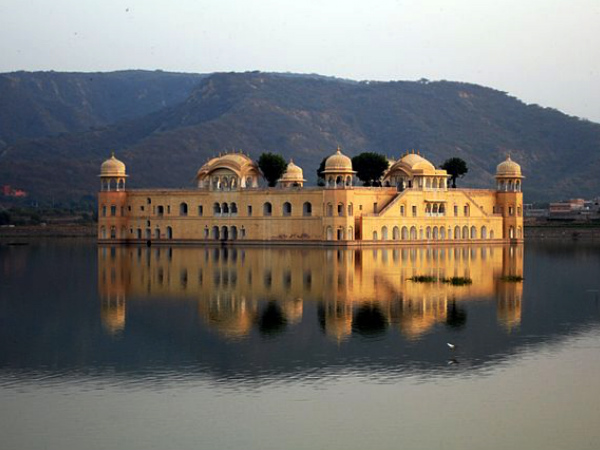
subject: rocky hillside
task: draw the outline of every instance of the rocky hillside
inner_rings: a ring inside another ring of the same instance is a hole
[[[109,73],[89,73],[19,72],[0,74],[0,148],[23,138],[34,138],[72,132],[82,131],[145,115],[185,100],[194,86],[198,83],[202,76],[197,74],[186,74],[140,71],[122,71]]]
[[[526,177],[524,185],[528,202],[578,196],[600,196],[600,125],[565,115],[555,110],[525,104],[503,92],[471,84],[448,82],[355,82],[312,76],[295,76],[259,73],[239,74],[213,74],[201,79],[180,101],[161,108],[147,104],[150,113],[136,117],[121,99],[119,112],[125,120],[115,119],[112,125],[50,137],[19,140],[0,149],[0,184],[10,184],[24,188],[39,198],[77,199],[96,192],[99,165],[113,150],[127,164],[131,187],[192,185],[195,172],[209,156],[228,150],[241,149],[256,157],[263,151],[280,152],[302,166],[308,179],[313,181],[319,162],[339,144],[350,156],[366,150],[381,152],[395,158],[408,149],[417,149],[437,165],[453,155],[467,160],[470,172],[461,185],[491,187],[495,166],[510,152],[513,158],[522,164]],[[106,97],[103,103],[107,109],[115,100]]]

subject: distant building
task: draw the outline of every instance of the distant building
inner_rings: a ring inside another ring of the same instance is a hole
[[[21,189],[13,189],[12,186],[8,185],[3,185],[0,192],[1,192],[3,196],[12,197],[16,197],[20,198],[27,197],[27,192]]]
[[[520,166],[509,158],[497,166],[495,190],[448,188],[448,174],[418,154],[408,152],[392,164],[383,176],[382,187],[354,187],[355,175],[351,159],[338,150],[326,159],[324,174],[325,187],[304,187],[303,170],[291,161],[276,188],[261,187],[262,176],[257,164],[243,153],[232,153],[212,158],[196,174],[197,187],[188,189],[149,189],[127,190],[125,186],[127,177],[125,165],[113,156],[102,164],[100,178],[98,238],[100,242],[129,243],[186,243],[231,241],[297,243],[324,243],[349,245],[383,243],[436,243],[449,242],[466,243],[474,241],[514,242],[523,240],[523,200],[521,186],[523,178]]]

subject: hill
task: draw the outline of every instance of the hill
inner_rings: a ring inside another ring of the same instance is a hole
[[[115,123],[123,120],[139,117],[185,100],[194,85],[198,83],[203,75],[171,73],[159,71],[122,71],[107,73],[17,72],[0,74],[0,148],[24,138],[34,138],[79,131]]]
[[[280,152],[302,166],[308,179],[313,180],[320,161],[339,144],[350,156],[367,150],[380,152],[396,158],[409,149],[417,149],[437,165],[453,155],[468,161],[470,169],[461,186],[492,187],[495,167],[509,152],[522,166],[527,178],[524,185],[527,201],[540,201],[577,196],[592,197],[600,194],[600,179],[597,175],[600,164],[600,125],[565,115],[555,110],[526,104],[500,91],[471,84],[452,82],[356,82],[312,76],[295,76],[261,73],[211,74],[200,80],[184,100],[145,115],[91,130],[38,139],[23,140],[5,147],[0,157],[0,183],[18,185],[40,198],[76,199],[96,192],[99,166],[112,150],[128,165],[130,187],[191,186],[196,171],[208,157],[222,151],[242,149],[256,158],[263,151]]]

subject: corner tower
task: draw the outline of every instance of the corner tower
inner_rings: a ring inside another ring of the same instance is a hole
[[[522,174],[520,165],[515,162],[508,156],[506,160],[499,164],[496,171],[497,191],[496,197],[497,204],[495,213],[503,215],[503,238],[512,241],[523,241],[523,205],[522,182],[524,178]]]
[[[101,188],[98,197],[98,240],[112,239],[127,240],[126,219],[126,213],[127,193],[125,189],[125,182],[127,177],[125,164],[116,158],[113,152],[110,158],[103,162],[100,169]]]

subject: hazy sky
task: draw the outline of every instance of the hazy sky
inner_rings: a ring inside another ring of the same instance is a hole
[[[125,69],[160,69],[170,71],[201,72],[254,70],[324,74],[355,79],[390,80],[442,79],[471,82],[503,90],[527,102],[553,107],[600,123],[600,0],[373,0],[369,1],[336,0],[0,0],[0,70],[107,71]]]

